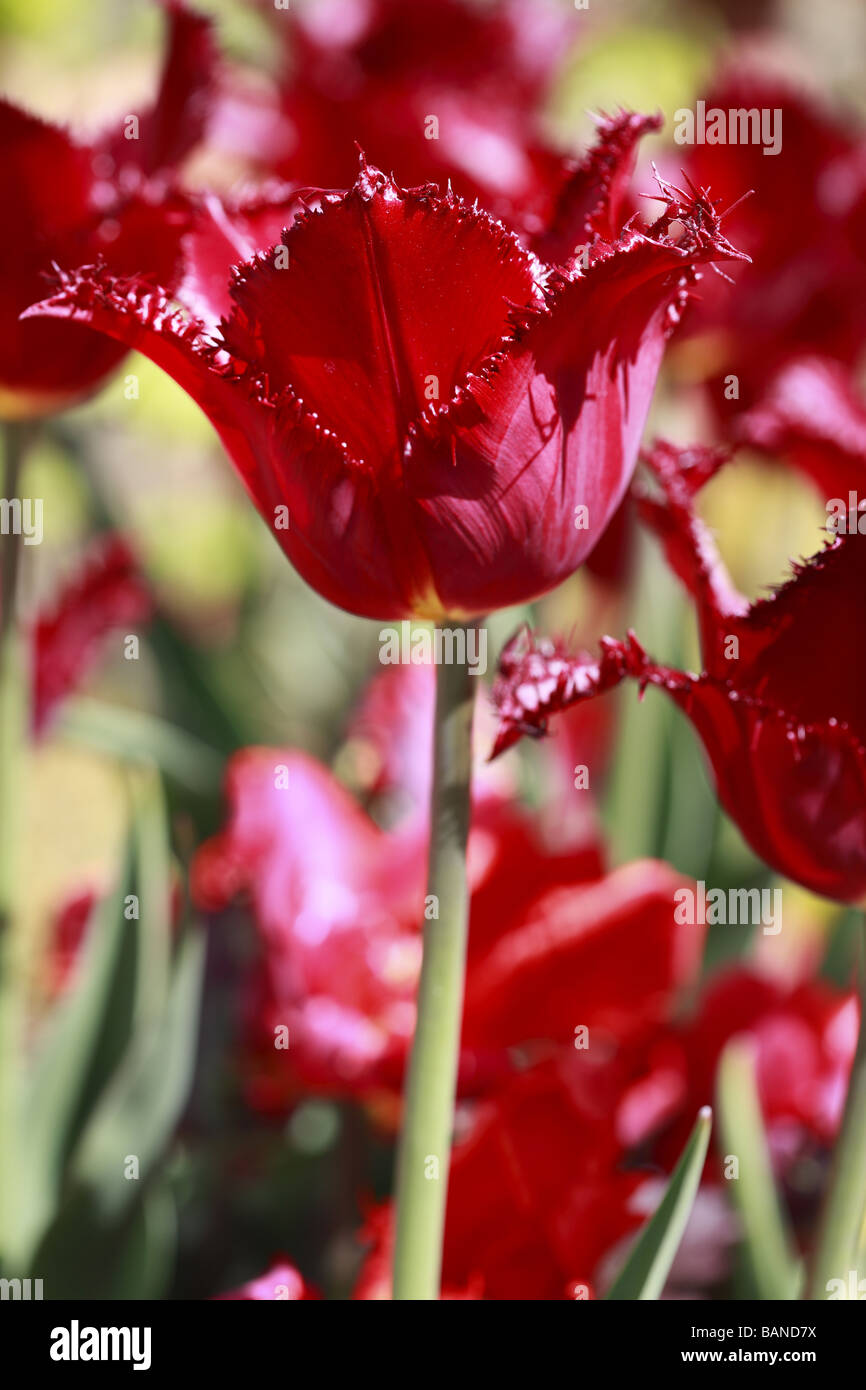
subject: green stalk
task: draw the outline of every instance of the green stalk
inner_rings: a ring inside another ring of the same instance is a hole
[[[397,1169],[396,1231],[393,1294],[395,1300],[439,1300],[442,1248],[462,1015],[468,919],[466,852],[470,815],[471,747],[473,680],[466,665],[441,663],[437,668],[437,682],[430,831],[430,854],[416,1028],[409,1069]]]
[[[23,1141],[19,1123],[21,1093],[20,1046],[23,1033],[23,979],[20,963],[21,947],[13,931],[18,888],[18,845],[20,832],[23,771],[22,764],[28,725],[28,678],[24,646],[17,620],[17,597],[22,537],[12,532],[0,536],[0,1252],[6,1251],[15,1222],[16,1205],[19,1200],[20,1147]],[[13,422],[5,426],[0,497],[11,500],[19,495],[26,438],[26,427]]]
[[[847,1292],[850,1270],[856,1270],[861,1229],[866,1211],[866,959],[866,941],[861,937],[860,946],[859,977],[860,1026],[841,1129],[835,1150],[829,1184],[819,1225],[819,1234],[810,1277],[808,1297],[814,1301],[827,1300],[830,1280],[842,1280]],[[857,1270],[855,1287],[861,1275]]]
[[[22,542],[21,534],[0,535],[0,929],[5,929],[11,916],[14,899],[18,828],[20,820],[20,790],[19,779],[21,754],[26,728],[26,701],[24,693],[24,654],[16,620],[18,587]],[[16,423],[7,423],[4,428],[4,446],[1,498],[12,500],[19,494],[24,457],[26,427]]]

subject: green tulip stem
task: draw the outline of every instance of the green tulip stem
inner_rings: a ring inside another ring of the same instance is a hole
[[[405,1093],[405,1106],[397,1165],[396,1234],[392,1296],[398,1300],[439,1300],[442,1251],[462,1015],[469,911],[466,854],[470,818],[471,740],[474,687],[466,663],[438,664],[433,759],[429,866],[416,1027]]]
[[[21,756],[26,731],[25,656],[20,632],[16,617],[22,538],[10,525],[4,534],[0,534],[0,928],[5,928],[12,912],[15,889],[18,832],[20,819],[20,784]],[[1,498],[11,503],[19,495],[25,450],[25,426],[12,422],[4,426]],[[3,516],[11,522],[12,514],[8,508]]]

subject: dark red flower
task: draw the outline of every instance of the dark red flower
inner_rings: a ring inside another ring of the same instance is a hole
[[[233,1291],[213,1296],[215,1301],[299,1301],[316,1300],[319,1296],[306,1282],[296,1268],[285,1257],[279,1256],[271,1265],[266,1273],[251,1280]]]
[[[812,479],[825,502],[841,498],[848,513],[850,491],[861,500],[866,496],[866,404],[854,388],[849,369],[827,358],[796,358],[785,364],[769,382],[755,405],[741,416],[733,429],[737,439],[775,459],[790,461]]]
[[[30,633],[32,723],[35,734],[44,734],[57,707],[81,683],[100,656],[107,636],[118,627],[146,622],[152,611],[152,598],[127,545],[119,535],[109,533],[95,537],[78,566],[37,616]]]
[[[456,193],[469,202],[476,198],[495,216],[521,228],[545,225],[564,172],[563,161],[545,138],[541,118],[548,87],[574,30],[574,16],[550,0],[498,0],[482,7],[464,0],[427,0],[423,6],[404,0],[333,0],[330,4],[276,11],[269,5],[278,72],[272,91],[263,94],[260,81],[248,92],[243,70],[227,83],[214,120],[213,140],[262,171],[303,184],[345,189],[354,179],[358,144],[386,171],[398,171],[408,184],[452,182]]]
[[[737,1038],[753,1048],[760,1101],[776,1172],[805,1234],[822,1180],[821,1161],[837,1133],[857,1032],[857,1000],[820,982],[783,983],[738,966],[715,977],[705,989],[691,1017],[612,1048],[558,1053],[512,1076],[460,1120],[463,1132],[453,1147],[443,1265],[443,1297],[540,1300],[595,1297],[603,1293],[625,1259],[629,1235],[652,1213],[701,1107],[717,1100],[719,1062],[728,1043]],[[708,1161],[701,1189],[669,1282],[667,1297],[712,1296],[730,1275],[738,1225],[727,1201],[728,1184],[719,1182],[718,1157]],[[358,1299],[390,1296],[391,1210],[385,1207],[372,1214],[361,1237],[371,1244],[355,1294]]]
[[[662,687],[694,723],[714,768],[720,800],[757,853],[776,869],[817,892],[844,901],[858,901],[866,892],[866,673],[863,594],[866,587],[866,536],[854,531],[836,538],[770,597],[751,605],[733,590],[707,531],[694,514],[693,493],[719,462],[710,451],[683,452],[660,443],[647,459],[664,489],[663,501],[644,497],[642,513],[662,538],[670,563],[696,599],[705,672],[698,677],[671,670],[650,660],[632,635],[624,642],[604,639],[600,658],[570,657],[561,649],[518,637],[504,651],[494,698],[502,721],[494,751],[500,751],[525,733],[545,732],[549,715],[618,684],[627,676]]]
[[[717,1088],[718,1065],[726,1045],[734,1038],[748,1039],[753,1047],[758,1091],[771,1151],[781,1173],[797,1160],[819,1150],[828,1151],[838,1133],[858,1031],[857,996],[841,992],[822,981],[806,980],[793,984],[762,976],[750,968],[737,966],[715,977],[706,989],[693,1020],[680,1031],[687,1079],[681,1122],[670,1146],[674,1154],[687,1130],[693,1107],[713,1102]]]
[[[62,903],[53,920],[50,940],[47,954],[45,987],[50,997],[55,998],[66,990],[74,976],[93,911],[99,896],[95,888],[80,888]]]
[[[753,261],[738,274],[735,294],[709,284],[689,326],[707,332],[713,403],[720,422],[726,429],[741,410],[757,403],[765,386],[789,358],[812,353],[851,364],[866,345],[866,243],[862,234],[866,220],[866,136],[851,117],[845,123],[794,85],[756,72],[754,62],[746,62],[722,75],[704,98],[706,111],[765,112],[773,118],[781,148],[768,155],[762,142],[752,139],[690,145],[682,149],[688,173],[699,187],[710,187],[723,207],[749,189],[754,192],[738,213],[738,241]],[[729,372],[739,377],[738,399],[725,398],[723,378]]]
[[[612,117],[597,117],[597,137],[582,158],[563,161],[562,177],[542,225],[531,239],[532,249],[544,260],[555,263],[566,262],[578,245],[590,243],[599,236],[606,240],[615,240],[634,211],[631,186],[639,142],[645,135],[661,128],[662,118],[622,110]]]
[[[414,1002],[420,959],[427,849],[426,818],[412,814],[389,833],[380,829],[325,769],[298,752],[260,749],[237,754],[229,769],[230,820],[226,829],[200,851],[194,866],[193,894],[201,908],[219,909],[239,895],[248,896],[264,948],[264,975],[249,1002],[250,1095],[258,1107],[282,1109],[298,1082],[343,1092],[397,1094],[414,1025]],[[574,1045],[577,1029],[589,1028],[596,1040],[634,1040],[666,1015],[673,992],[693,975],[699,961],[703,930],[674,923],[674,894],[683,881],[668,866],[647,860],[606,873],[596,844],[553,842],[503,794],[483,786],[475,800],[469,847],[471,920],[460,1085],[463,1094],[478,1093],[511,1069],[510,1051]],[[274,1047],[280,1025],[290,1031],[288,1050]],[[418,762],[423,758],[424,738],[415,749]]]
[[[165,56],[154,103],[139,117],[137,140],[130,140],[123,127],[109,129],[100,142],[99,151],[110,156],[117,171],[132,166],[147,178],[176,170],[205,137],[215,98],[215,70],[217,57],[212,20],[188,8],[184,0],[159,0],[166,14],[168,33]],[[108,170],[103,160],[99,171]]]
[[[618,1170],[619,1149],[599,1095],[585,1094],[580,1078],[580,1066],[573,1053],[543,1062],[517,1074],[478,1108],[466,1135],[452,1150],[443,1254],[443,1288],[488,1300],[557,1300],[594,1297],[596,1272],[610,1250],[639,1226],[645,1216],[635,1196],[647,1175]],[[373,1242],[355,1297],[386,1297],[389,1288],[385,1260],[390,1240],[390,1221],[387,1212],[369,1225],[366,1234]]]
[[[86,555],[80,567],[57,595],[49,608],[38,616],[33,635],[34,657],[33,682],[33,722],[36,733],[43,732],[56,708],[80,683],[101,652],[107,635],[121,626],[141,624],[151,616],[152,600],[126,543],[117,535],[99,536]]]
[[[546,268],[486,214],[430,187],[408,191],[365,164],[355,186],[345,196],[323,195],[286,230],[279,247],[238,267],[231,283],[232,311],[212,337],[202,321],[174,311],[168,296],[91,267],[62,277],[59,291],[28,314],[70,319],[109,333],[153,358],[197,400],[218,431],[254,500],[297,570],[325,597],[354,613],[381,618],[475,616],[543,593],[576,569],[601,535],[628,485],[664,346],[701,262],[736,257],[706,199],[683,200],[662,184],[665,212],[647,232],[632,227],[611,243],[597,236],[584,267]]]
[[[48,273],[55,267],[101,262],[116,276],[139,275],[163,286],[174,287],[180,271],[180,240],[193,215],[187,201],[168,187],[166,176],[201,136],[204,100],[212,59],[210,23],[174,1],[166,6],[170,35],[158,97],[153,107],[140,115],[137,133],[127,123],[88,143],[0,99],[0,145],[3,151],[0,198],[5,209],[0,238],[0,417],[27,418],[57,411],[93,391],[124,355],[120,346],[82,326],[65,331],[46,321],[20,320],[21,311],[45,294]]]

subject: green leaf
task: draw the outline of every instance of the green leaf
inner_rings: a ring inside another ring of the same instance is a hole
[[[138,900],[139,919],[138,938],[138,972],[136,984],[135,1023],[137,1027],[152,1021],[164,1008],[169,985],[172,943],[172,867],[166,807],[161,780],[155,768],[145,767],[129,774],[133,805],[134,891]]]
[[[218,792],[222,780],[223,759],[211,746],[172,724],[141,711],[108,705],[90,697],[77,697],[66,701],[56,730],[71,740],[131,763],[152,762],[168,777],[194,795],[208,796]]]
[[[657,1210],[642,1229],[625,1265],[606,1296],[608,1300],[646,1301],[659,1299],[685,1229],[698,1189],[708,1147],[712,1122],[711,1107],[704,1107],[700,1112],[688,1142],[680,1158]]]
[[[143,1189],[140,1184],[130,1183],[135,1190],[129,1210],[110,1221],[101,1220],[94,1192],[79,1187],[68,1195],[34,1257],[31,1268],[44,1282],[44,1297],[54,1300],[72,1299],[115,1300],[163,1298],[170,1283],[177,1242],[177,1218],[175,1198],[169,1183],[164,1178]],[[87,1251],[87,1260],[82,1259],[82,1250]]]
[[[102,904],[89,931],[73,985],[46,1026],[31,1076],[27,1079],[17,1122],[19,1160],[15,1177],[16,1209],[4,1243],[4,1262],[27,1264],[32,1244],[50,1218],[62,1178],[65,1163],[75,1143],[88,1108],[128,1043],[134,994],[135,953],[129,927],[123,916],[123,900],[128,881],[129,859],[114,893]]]
[[[738,1176],[730,1182],[731,1193],[742,1220],[745,1252],[755,1286],[755,1296],[762,1300],[789,1300],[797,1298],[802,1273],[775,1186],[756,1082],[753,1051],[747,1042],[735,1040],[724,1050],[718,1072],[718,1094],[719,1114],[726,1154],[737,1160]]]
[[[70,1180],[74,1185],[87,1187],[96,1195],[99,1212],[111,1220],[125,1208],[134,1195],[137,1183],[124,1174],[127,1156],[135,1156],[142,1181],[163,1152],[187,1100],[192,1080],[196,1053],[205,950],[204,933],[200,927],[188,927],[179,948],[165,1011],[136,1035],[127,1055],[92,1113],[70,1165]]]

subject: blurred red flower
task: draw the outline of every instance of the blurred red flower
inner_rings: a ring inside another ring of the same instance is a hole
[[[686,1085],[681,1124],[674,1130],[669,1152],[674,1159],[687,1135],[690,1113],[715,1097],[718,1065],[725,1046],[734,1038],[748,1038],[754,1049],[758,1090],[772,1158],[781,1177],[798,1161],[830,1149],[839,1129],[858,1032],[857,994],[841,992],[824,981],[810,980],[788,983],[762,975],[747,966],[733,966],[710,981],[693,1020],[680,1030]]]
[[[477,197],[490,213],[512,225],[530,228],[546,220],[566,166],[544,136],[541,115],[553,77],[575,29],[575,16],[551,0],[500,0],[482,7],[463,0],[429,0],[422,6],[402,0],[327,0],[322,4],[280,10],[268,5],[278,74],[269,91],[248,83],[242,68],[225,80],[211,130],[214,144],[265,173],[317,187],[346,188],[354,179],[358,144],[385,170],[398,170],[408,183],[453,182],[454,190],[469,203]]]
[[[768,381],[758,402],[738,419],[733,431],[737,440],[773,458],[789,460],[814,482],[825,504],[836,498],[843,501],[847,514],[850,491],[861,501],[866,497],[866,402],[855,388],[850,368],[825,358],[805,357],[791,359]]]
[[[682,200],[661,184],[665,212],[646,232],[632,225],[613,241],[596,236],[584,264],[545,267],[485,213],[431,187],[406,191],[365,163],[355,186],[344,195],[319,194],[270,251],[243,263],[231,277],[232,312],[215,328],[174,308],[169,295],[93,267],[62,275],[59,291],[27,314],[64,318],[102,330],[149,355],[183,386],[211,419],[261,513],[304,578],[325,597],[354,613],[381,618],[473,616],[539,595],[570,574],[592,550],[628,486],[665,343],[701,263],[737,257],[707,199]]]
[[[695,514],[693,496],[722,457],[707,450],[682,451],[660,442],[646,458],[663,489],[662,501],[645,495],[641,513],[662,539],[670,563],[696,600],[705,672],[697,677],[666,668],[649,659],[632,634],[625,642],[604,639],[600,658],[572,657],[551,644],[538,645],[521,633],[504,649],[493,697],[501,719],[494,752],[501,751],[525,733],[545,733],[550,715],[631,678],[663,688],[695,725],[712,763],[722,804],[758,854],[781,873],[828,897],[856,903],[866,892],[866,666],[864,659],[862,595],[866,586],[866,536],[854,531],[836,538],[768,598],[751,605],[733,589],[706,530]]]
[[[3,150],[0,196],[4,209],[0,247],[0,418],[22,419],[53,413],[94,391],[123,356],[123,350],[105,337],[80,326],[66,332],[48,321],[20,320],[21,311],[45,294],[47,277],[52,268],[98,262],[118,276],[138,275],[171,289],[181,270],[180,240],[192,217],[190,204],[171,188],[171,173],[201,137],[213,57],[210,22],[173,0],[165,5],[170,34],[158,94],[152,107],[87,143],[4,100],[0,100],[0,144]]]
[[[443,1255],[443,1295],[500,1300],[557,1300],[596,1297],[594,1278],[601,1261],[616,1244],[640,1225],[645,1215],[633,1198],[647,1175],[618,1168],[621,1151],[612,1134],[609,1111],[599,1095],[583,1090],[578,1064],[567,1054],[546,1060],[514,1076],[489,1099],[479,1104],[467,1135],[452,1151]],[[356,1299],[390,1297],[391,1210],[386,1207],[373,1215],[361,1237],[372,1243],[355,1291]]]
[[[127,545],[118,534],[100,535],[92,542],[79,567],[60,589],[50,606],[38,615],[33,633],[34,655],[33,686],[33,724],[37,734],[44,731],[58,705],[79,685],[101,653],[108,634],[123,626],[141,624],[150,618],[153,606],[151,595]]]
[[[147,622],[153,610],[152,598],[129,547],[120,535],[106,532],[94,538],[75,569],[38,614],[30,630],[31,695],[33,731],[39,736],[46,730],[58,705],[80,685],[101,655],[107,636],[121,626]]]
[[[233,1291],[213,1296],[215,1301],[301,1301],[316,1300],[319,1296],[306,1282],[296,1269],[285,1257],[279,1256],[271,1265],[266,1273],[251,1280]]]
[[[844,122],[792,84],[765,75],[747,61],[723,73],[704,99],[707,111],[753,110],[782,113],[774,119],[781,148],[767,155],[761,142],[696,143],[688,147],[686,169],[699,188],[711,187],[723,207],[749,189],[754,192],[738,212],[738,240],[753,262],[738,274],[735,294],[709,284],[688,326],[712,333],[713,398],[720,423],[727,428],[740,411],[755,404],[769,381],[788,360],[806,353],[852,365],[866,342],[866,136],[852,118]],[[738,400],[725,399],[721,378],[730,371],[739,377]]]
[[[259,1106],[281,1109],[299,1084],[371,1095],[398,1090],[414,1025],[414,1000],[420,963],[427,842],[426,818],[412,815],[389,833],[379,828],[326,769],[299,752],[251,748],[233,758],[228,770],[229,825],[199,852],[193,870],[193,896],[203,909],[220,909],[241,894],[249,898],[264,950],[264,972],[249,1002],[251,1097]],[[507,797],[482,785],[475,801],[468,856],[472,898],[460,1085],[463,1094],[478,1093],[510,1070],[512,1048],[531,1054],[553,1043],[573,1048],[579,1027],[591,1029],[595,1038],[634,1039],[666,1015],[672,995],[693,976],[700,958],[703,929],[674,923],[674,894],[684,881],[665,864],[645,860],[605,873],[597,843],[546,843],[543,831]],[[279,1025],[289,1030],[289,1050],[274,1047]]]
[[[716,1101],[718,1064],[725,1046],[734,1038],[749,1040],[754,1048],[760,1101],[776,1172],[790,1201],[800,1236],[807,1244],[823,1177],[822,1163],[838,1129],[857,1034],[857,999],[820,982],[782,983],[737,966],[711,979],[690,1019],[664,1025],[609,1049],[563,1050],[506,1079],[466,1117],[452,1155],[443,1267],[443,1297],[534,1300],[593,1298],[603,1294],[626,1256],[628,1238],[655,1208],[701,1106]],[[721,1149],[707,1166],[698,1198],[669,1279],[667,1297],[710,1297],[730,1275],[738,1228],[718,1171]],[[354,1295],[360,1299],[390,1296],[391,1207],[374,1210],[359,1238],[370,1245]]]

